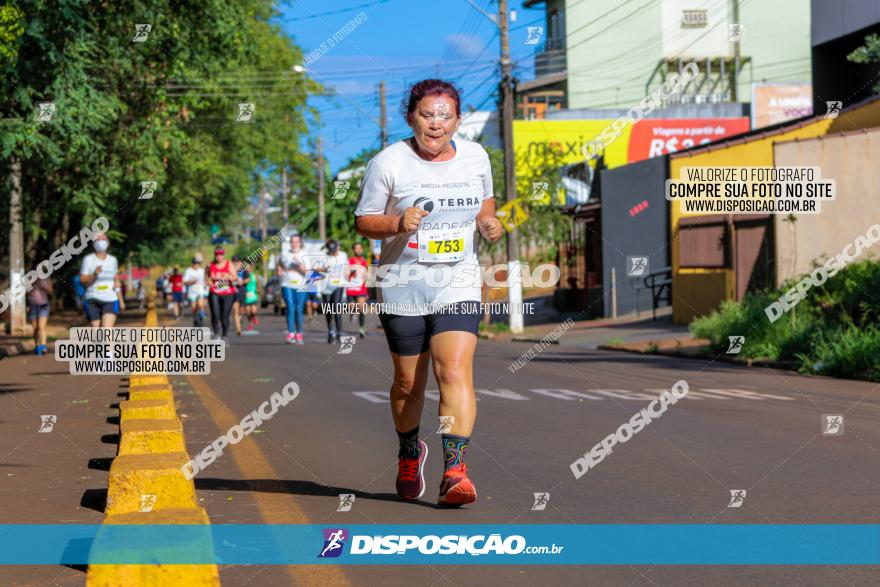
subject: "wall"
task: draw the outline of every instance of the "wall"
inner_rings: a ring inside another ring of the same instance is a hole
[[[732,22],[730,0],[670,0],[634,3],[627,0],[566,1],[568,79],[568,108],[628,108],[638,103],[646,94],[646,83],[661,60],[693,55],[702,58],[732,56],[733,44],[727,41],[727,25]],[[744,27],[740,53],[754,61],[742,71],[738,91],[738,101],[749,102],[751,82],[783,82],[808,80],[810,76],[810,0],[788,0],[784,2],[740,2],[740,20]],[[682,9],[707,9],[709,22],[707,28],[685,29],[680,27]]]
[[[635,312],[637,307],[643,312],[651,310],[651,290],[635,291],[634,285],[642,286],[642,280],[626,277],[626,256],[645,256],[649,257],[648,272],[669,266],[668,227],[668,205],[664,197],[665,181],[668,176],[668,157],[662,156],[613,169],[601,171],[602,191],[602,205],[601,210],[604,305],[605,316],[612,316],[611,293],[611,267],[616,268],[618,316]]]
[[[871,25],[880,22],[880,4],[875,0],[812,0],[812,21],[811,30],[812,44],[815,46],[852,33]]]
[[[815,263],[820,263],[830,256],[838,253],[871,225],[880,220],[876,213],[880,208],[880,173],[866,171],[876,169],[876,164],[880,159],[880,130],[874,129],[869,131],[827,136],[809,140],[778,143],[774,146],[776,166],[816,166],[822,168],[822,177],[836,180],[837,198],[833,201],[822,203],[822,214],[798,216],[794,222],[785,221],[783,217],[776,216],[776,250],[777,286],[787,279],[812,271]]]
[[[738,139],[690,152],[681,153],[670,156],[670,178],[679,179],[681,168],[687,166],[773,166],[773,146],[775,142],[817,137],[825,133],[832,124],[833,119],[815,118],[809,121],[774,131],[756,134],[744,139]],[[680,268],[678,261],[679,257],[678,226],[680,215],[677,206],[671,206],[670,212],[671,234],[671,255],[673,271],[673,321],[677,324],[687,324],[696,317],[714,310],[725,299],[735,299],[736,278],[732,268],[720,269]]]

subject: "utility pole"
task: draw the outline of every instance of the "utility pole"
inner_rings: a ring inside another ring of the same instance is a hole
[[[321,137],[317,137],[317,152],[319,192],[318,191],[319,203],[319,237],[322,242],[326,242],[327,237],[326,232],[325,192],[325,183],[324,162]]]
[[[386,95],[385,81],[381,79],[379,87],[380,113],[380,135],[381,149],[384,149],[387,145],[388,134],[387,131]]]
[[[9,259],[10,263],[9,283],[10,293],[16,285],[21,283],[24,275],[24,249],[23,228],[21,218],[21,168],[19,159],[14,159],[12,163],[12,186],[9,217],[10,223]],[[13,335],[23,335],[25,331],[25,293],[14,296],[10,295],[8,332]]]
[[[288,201],[289,197],[289,192],[287,180],[287,170],[286,163],[282,170],[282,204],[283,230],[287,237],[287,230],[289,219],[289,205]]]
[[[514,110],[509,39],[508,0],[499,0],[498,22],[501,46],[501,126],[504,150],[504,157],[506,192],[506,201],[510,202],[516,199],[516,175],[513,139],[513,126]],[[522,297],[522,280],[518,244],[517,231],[514,227],[507,235],[506,249],[508,264],[508,283],[509,325],[512,333],[523,332]]]
[[[740,36],[734,42],[734,58],[733,81],[731,88],[731,101],[736,102],[738,98],[738,78],[740,63],[740,52],[741,48],[740,39],[745,30],[740,30]],[[739,4],[738,0],[733,0],[732,5],[732,17],[734,24],[739,24]]]
[[[268,191],[264,186],[259,195],[260,199],[259,212],[259,217],[261,232],[261,242],[265,244],[267,237],[267,221],[266,202],[269,197]],[[268,280],[266,257],[264,256],[262,267],[263,284]]]

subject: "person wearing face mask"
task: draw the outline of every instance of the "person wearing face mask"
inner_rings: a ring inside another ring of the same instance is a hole
[[[193,257],[191,267],[186,269],[183,276],[184,284],[187,288],[187,298],[191,307],[194,327],[202,327],[206,313],[206,301],[205,272],[203,268],[199,257]]]
[[[397,492],[402,499],[418,499],[425,491],[423,472],[428,447],[418,434],[430,362],[440,389],[439,416],[454,416],[451,429],[443,435],[444,469],[438,499],[440,506],[458,506],[476,501],[476,490],[464,462],[476,416],[473,365],[480,315],[480,273],[476,245],[477,233],[493,243],[501,238],[504,229],[495,215],[491,166],[487,153],[478,143],[452,138],[460,123],[460,93],[451,83],[431,78],[414,84],[400,109],[414,135],[387,147],[372,159],[366,167],[355,215],[355,227],[360,236],[382,240],[380,268],[377,272],[379,316],[389,345],[394,372],[390,393],[392,415],[399,440]]]
[[[124,300],[121,293],[121,282],[117,275],[118,271],[118,263],[116,257],[107,253],[109,246],[109,239],[106,234],[102,233],[95,237],[93,245],[95,252],[86,255],[81,266],[80,277],[82,285],[86,287],[84,306],[86,314],[92,327],[111,327],[115,325],[118,313],[125,308]]]

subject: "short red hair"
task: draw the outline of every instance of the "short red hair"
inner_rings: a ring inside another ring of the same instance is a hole
[[[440,79],[426,79],[413,84],[410,88],[408,96],[402,101],[401,108],[401,113],[409,125],[409,116],[415,111],[419,102],[426,96],[436,96],[445,95],[450,97],[455,103],[456,116],[461,116],[461,102],[459,90],[451,83]]]

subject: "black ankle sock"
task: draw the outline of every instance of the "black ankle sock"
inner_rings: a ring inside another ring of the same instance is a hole
[[[444,448],[444,466],[445,470],[457,465],[462,464],[470,441],[470,437],[458,436],[456,435],[442,434],[442,441]]]
[[[408,432],[397,432],[399,439],[400,446],[399,451],[398,458],[418,458],[420,455],[420,447],[418,434],[419,430],[419,426],[416,426],[414,429]]]

